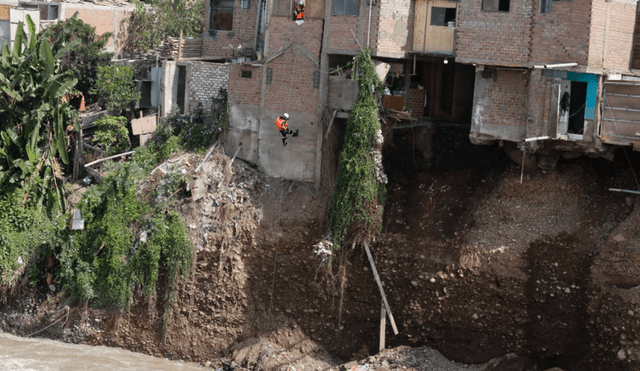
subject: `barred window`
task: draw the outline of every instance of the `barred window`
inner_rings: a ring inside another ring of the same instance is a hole
[[[234,0],[210,0],[209,32],[211,36],[215,36],[217,31],[231,31],[233,26],[233,22]]]
[[[355,0],[334,0],[333,7],[333,15],[358,15],[359,3]]]

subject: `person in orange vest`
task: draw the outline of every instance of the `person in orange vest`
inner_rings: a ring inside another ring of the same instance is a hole
[[[283,147],[287,145],[286,138],[287,140],[287,134],[292,134],[293,138],[294,137],[298,136],[299,130],[293,131],[289,129],[288,124],[289,117],[288,113],[284,113],[283,115],[278,117],[276,121],[276,125],[282,136]]]
[[[302,0],[300,0],[294,11],[294,17],[296,21],[299,21],[304,20],[305,15],[304,8],[304,1]]]

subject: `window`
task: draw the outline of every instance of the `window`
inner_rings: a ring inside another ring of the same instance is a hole
[[[32,9],[39,9],[40,15],[40,21],[51,20],[57,20],[59,17],[59,5],[52,3],[31,3],[28,2],[24,3],[20,3],[21,7]]]
[[[319,71],[315,71],[313,75],[313,87],[315,88],[319,88],[320,84],[320,73]]]
[[[541,0],[540,7],[540,13],[545,14],[550,13],[552,6],[552,0]]]
[[[241,77],[244,78],[251,78],[252,76],[252,71],[246,70],[242,70],[241,73]]]
[[[483,4],[482,9],[485,11],[493,11],[508,12],[510,9],[510,0],[483,0]]]
[[[455,22],[456,16],[456,8],[431,7],[431,26],[447,26],[449,22]]]
[[[358,15],[358,11],[359,3],[355,0],[334,0],[333,7],[333,15]]]
[[[272,84],[272,78],[273,72],[272,68],[267,68],[266,79],[266,84]]]
[[[234,0],[210,0],[209,34],[214,37],[217,31],[232,31],[233,21]]]
[[[250,9],[251,0],[241,0],[241,9]]]

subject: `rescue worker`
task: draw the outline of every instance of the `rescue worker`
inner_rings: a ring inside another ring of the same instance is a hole
[[[298,21],[304,20],[305,15],[304,8],[304,1],[302,0],[300,0],[298,4],[295,8],[294,13],[294,18],[297,22]]]
[[[289,117],[288,113],[284,113],[283,115],[278,117],[276,121],[276,125],[282,136],[283,147],[287,145],[286,138],[287,140],[287,134],[292,134],[293,138],[294,137],[298,136],[299,131],[297,129],[295,132],[289,129],[288,124]]]

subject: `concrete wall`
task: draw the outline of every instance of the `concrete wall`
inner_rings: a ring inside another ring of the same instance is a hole
[[[589,35],[589,52],[588,61],[589,67],[588,71],[599,72],[603,69],[622,72],[629,71],[632,54],[637,4],[636,0],[592,0],[592,22]]]
[[[473,142],[482,143],[483,139],[502,139],[512,141],[520,141],[525,132],[527,113],[526,99],[527,91],[527,74],[525,70],[515,69],[493,69],[491,77],[483,77],[483,72],[476,72],[474,99],[474,106],[470,136]]]
[[[222,58],[233,56],[231,46],[234,50],[240,44],[245,48],[254,49],[254,42],[256,22],[259,0],[251,0],[250,9],[241,9],[241,5],[240,0],[234,0],[234,10],[232,31],[218,31],[215,36],[209,35],[209,16],[210,0],[205,0],[203,40],[202,52],[203,56],[212,56]]]
[[[459,7],[455,48],[456,60],[461,62],[485,64],[522,65],[527,63],[529,59],[529,48],[531,35],[532,7],[529,0],[511,0],[509,12],[482,11],[482,0],[468,0],[460,2]]]

